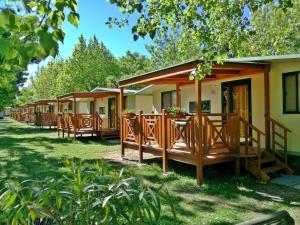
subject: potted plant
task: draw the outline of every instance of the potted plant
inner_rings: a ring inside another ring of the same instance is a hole
[[[126,117],[124,118],[130,119],[134,118],[136,115],[133,111],[127,109],[123,111],[122,115]]]
[[[171,117],[180,118],[184,118],[186,115],[186,111],[180,107],[172,106],[168,108],[168,112],[167,110],[169,116]]]

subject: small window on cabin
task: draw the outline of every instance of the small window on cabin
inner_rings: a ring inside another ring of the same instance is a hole
[[[89,103],[90,113],[90,114],[94,114],[94,103],[95,105],[94,101],[92,101]]]
[[[54,113],[54,105],[50,105],[49,107],[49,111],[50,113]]]
[[[202,101],[202,113],[211,113],[211,101],[209,100],[206,100]],[[196,105],[195,101],[191,101],[193,102],[189,102],[189,113],[196,113]]]
[[[68,110],[72,110],[73,106],[72,102],[69,102],[68,105]]]
[[[105,114],[105,107],[99,107],[99,114],[101,115]]]
[[[287,114],[300,113],[300,90],[299,86],[300,82],[300,72],[294,72],[290,73],[284,73],[283,76],[283,113]]]
[[[166,91],[168,92],[163,92],[161,93],[162,105],[162,109],[167,109],[172,106],[175,106],[176,104],[176,91]]]
[[[123,110],[129,109],[128,108],[128,96],[124,96],[124,109]]]

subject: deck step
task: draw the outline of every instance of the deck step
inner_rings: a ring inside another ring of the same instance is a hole
[[[265,172],[266,174],[273,173],[274,173],[283,169],[285,169],[281,166],[275,165],[277,166],[273,166],[267,167],[262,169],[264,173]]]
[[[273,158],[271,157],[263,157],[261,160],[261,164],[265,164],[277,161]],[[255,160],[255,163],[258,163],[258,160]]]

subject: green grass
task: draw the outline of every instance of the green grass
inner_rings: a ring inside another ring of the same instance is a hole
[[[300,191],[286,187],[268,183],[262,183],[246,173],[239,177],[233,176],[233,164],[227,164],[206,168],[205,173],[205,187],[200,190],[195,184],[195,167],[170,161],[170,174],[166,176],[162,175],[161,164],[160,160],[146,162],[145,166],[128,168],[128,170],[143,178],[146,184],[158,187],[161,185],[170,192],[172,204],[177,212],[178,220],[183,224],[234,224],[261,215],[279,210],[286,210],[294,217],[295,221],[300,221]],[[46,176],[60,176],[64,171],[61,159],[65,157],[75,157],[83,159],[88,163],[119,150],[119,145],[97,140],[78,141],[75,143],[70,139],[57,138],[56,131],[42,130],[6,119],[8,120],[0,120],[0,177],[2,182],[8,179],[22,180],[29,177],[38,178]],[[178,224],[172,215],[170,207],[164,206],[162,224]],[[116,163],[113,167],[120,168],[124,165]]]

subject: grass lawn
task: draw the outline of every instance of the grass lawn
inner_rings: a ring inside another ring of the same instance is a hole
[[[147,162],[144,166],[131,168],[129,170],[134,172],[137,176],[141,176],[147,184],[157,186],[162,185],[170,191],[180,224],[233,224],[267,213],[269,213],[279,210],[287,210],[300,225],[300,191],[287,187],[266,183],[262,183],[251,176],[246,174],[239,177],[233,176],[233,165],[229,164],[207,168],[205,172],[205,187],[201,190],[195,186],[195,167],[183,164],[171,162],[170,165],[171,173],[167,176],[162,175],[160,160],[152,161]],[[63,173],[63,165],[60,160],[65,157],[75,157],[85,159],[87,163],[91,163],[95,160],[119,151],[119,145],[102,141],[90,140],[73,143],[71,139],[58,139],[56,131],[42,130],[35,128],[8,119],[0,120],[0,175],[1,183],[8,179],[12,179],[23,180],[29,177],[37,178],[49,175],[54,176]],[[163,224],[179,224],[173,217],[169,207],[164,206],[163,217]],[[125,166],[117,163],[113,166],[117,168]]]

